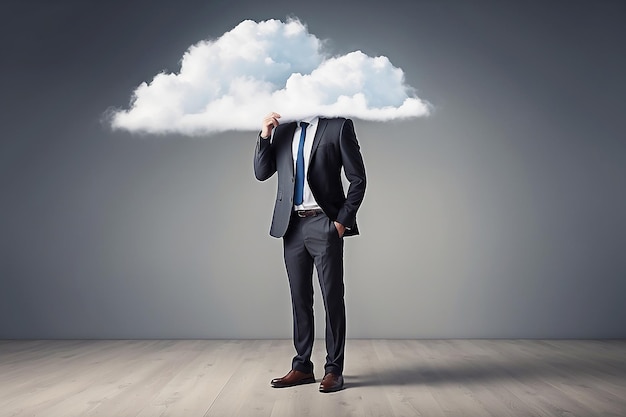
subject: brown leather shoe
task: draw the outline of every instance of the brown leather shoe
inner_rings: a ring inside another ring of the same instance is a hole
[[[320,392],[324,392],[326,393],[338,391],[343,389],[344,384],[344,380],[342,375],[332,374],[334,373],[327,373],[324,377],[320,385],[319,390]]]
[[[314,374],[310,373],[306,373],[296,370],[292,370],[281,378],[276,378],[271,381],[271,386],[275,388],[281,388],[294,386],[298,385],[311,383],[315,383],[315,379]]]

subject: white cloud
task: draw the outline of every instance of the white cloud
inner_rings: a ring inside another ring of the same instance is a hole
[[[306,26],[297,20],[280,21],[272,20],[257,22],[246,20],[216,40],[199,41],[184,53],[179,73],[159,73],[148,83],[144,82],[134,90],[129,109],[119,109],[110,113],[110,122],[113,128],[146,133],[177,133],[189,135],[199,135],[229,130],[258,130],[263,117],[272,110],[281,113],[283,120],[293,120],[310,115],[351,117],[379,121],[425,116],[429,113],[429,104],[415,95],[414,89],[405,83],[403,70],[393,66],[386,56],[371,57],[359,51],[336,57],[328,57],[323,50],[323,42],[308,32]]]

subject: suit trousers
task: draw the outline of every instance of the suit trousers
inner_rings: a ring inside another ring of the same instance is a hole
[[[291,217],[289,227],[283,239],[285,264],[289,281],[293,312],[293,338],[297,355],[293,358],[292,369],[312,374],[313,368],[311,356],[315,335],[313,304],[313,265],[317,272],[325,309],[326,329],[325,328],[326,355],[325,373],[332,372],[339,375],[343,374],[346,325],[343,273],[343,239],[339,235],[334,223],[323,213],[311,217],[301,218],[294,212]]]

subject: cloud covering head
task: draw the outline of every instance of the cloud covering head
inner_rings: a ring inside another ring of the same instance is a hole
[[[205,40],[189,47],[182,58],[179,73],[158,73],[149,83],[143,82],[133,93],[129,109],[114,110],[109,114],[111,126],[116,129],[147,133],[176,133],[188,135],[200,135],[230,130],[257,130],[263,117],[272,110],[283,115],[282,121],[299,119],[308,116],[340,116],[379,121],[425,116],[429,111],[428,103],[417,97],[413,88],[406,84],[402,69],[393,66],[386,56],[371,57],[359,51],[339,56],[330,57],[323,51],[323,42],[307,30],[306,26],[296,19],[286,21],[272,20],[257,22],[245,20],[216,40]]]

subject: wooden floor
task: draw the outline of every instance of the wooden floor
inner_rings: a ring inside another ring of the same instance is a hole
[[[289,368],[293,352],[290,340],[272,340],[215,341],[211,340],[105,341],[6,341],[0,341],[0,416],[101,416],[105,417],[148,416],[243,416],[304,416],[495,416],[626,416],[626,341],[584,340],[348,340],[346,349],[345,390],[330,394],[318,393],[318,384],[281,389],[270,388],[269,379],[284,374]],[[324,343],[317,340],[314,355],[318,380],[323,375]]]

